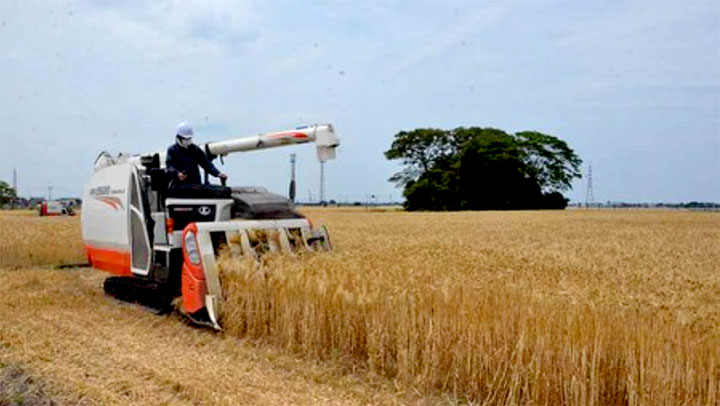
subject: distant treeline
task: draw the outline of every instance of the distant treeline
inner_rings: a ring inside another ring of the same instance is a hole
[[[616,202],[594,203],[587,204],[583,203],[577,203],[571,204],[571,206],[582,207],[592,207],[615,208],[663,208],[686,209],[720,209],[720,203],[691,201],[686,203],[636,203]]]

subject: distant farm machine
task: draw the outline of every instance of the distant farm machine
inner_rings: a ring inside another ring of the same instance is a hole
[[[315,228],[306,217],[297,212],[289,199],[260,187],[230,187],[206,184],[187,188],[168,187],[172,180],[165,166],[165,152],[130,156],[121,154],[115,157],[103,151],[96,160],[93,173],[85,186],[81,216],[82,232],[87,258],[92,267],[116,274],[105,280],[104,288],[107,293],[120,299],[138,302],[155,309],[168,308],[175,297],[182,296],[181,311],[195,322],[220,329],[223,303],[222,288],[215,259],[224,246],[234,253],[256,258],[268,252],[328,251],[332,246],[327,229],[323,226]],[[322,162],[334,159],[339,140],[332,126],[325,124],[200,145],[210,160],[235,152],[247,151],[312,142],[316,143],[318,159]]]
[[[62,216],[66,215],[73,216],[75,215],[72,205],[68,204],[67,202],[51,200],[45,200],[37,206],[38,210],[38,214],[41,216]]]

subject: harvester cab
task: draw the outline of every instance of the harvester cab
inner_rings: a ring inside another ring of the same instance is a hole
[[[175,297],[182,296],[181,310],[193,321],[220,329],[223,299],[216,259],[223,247],[232,254],[257,258],[268,252],[328,251],[332,248],[328,232],[324,225],[316,228],[297,210],[289,199],[260,187],[230,187],[206,184],[177,188],[169,187],[172,180],[164,165],[165,152],[132,156],[121,154],[115,157],[102,152],[96,160],[93,174],[85,185],[82,216],[82,232],[87,257],[91,266],[115,274],[104,281],[104,288],[107,293],[121,299],[140,303],[157,310],[167,309]],[[311,142],[316,143],[318,159],[322,162],[334,159],[339,140],[331,125],[315,125],[291,130],[206,144],[202,147],[209,159],[238,152]]]

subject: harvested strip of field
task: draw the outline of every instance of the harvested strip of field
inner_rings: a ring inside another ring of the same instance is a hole
[[[51,406],[55,404],[45,393],[43,388],[43,384],[28,376],[22,368],[16,365],[5,365],[0,360],[0,405],[7,406]]]
[[[121,303],[102,294],[103,273],[89,270],[20,269],[16,270],[0,270],[0,365],[22,365],[27,375],[40,378],[46,383],[44,390],[59,405],[279,405],[283,404],[304,405],[330,404],[335,405],[395,404],[418,399],[389,390],[385,381],[371,385],[346,371],[284,355],[261,344],[251,344],[233,337],[186,325],[176,316],[156,316],[139,307]]]
[[[333,253],[302,258],[268,258],[261,268],[249,261],[225,258],[221,263],[227,301],[225,325],[231,334],[267,339],[289,350],[367,369],[424,392],[438,389],[484,403],[599,404],[717,404],[720,400],[720,218],[717,214],[672,212],[595,212],[581,211],[525,213],[374,213],[331,211],[308,211],[315,223],[328,222],[337,248]]]
[[[86,262],[81,236],[79,217],[58,216],[48,217],[40,217],[36,211],[21,211],[0,211],[0,234],[3,238],[0,248],[0,268],[7,268],[28,267],[46,265],[74,264]]]

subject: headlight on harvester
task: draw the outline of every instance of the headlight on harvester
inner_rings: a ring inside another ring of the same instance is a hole
[[[184,243],[187,256],[191,262],[196,265],[200,264],[200,257],[197,243],[195,233],[191,232],[187,232],[184,239]]]

